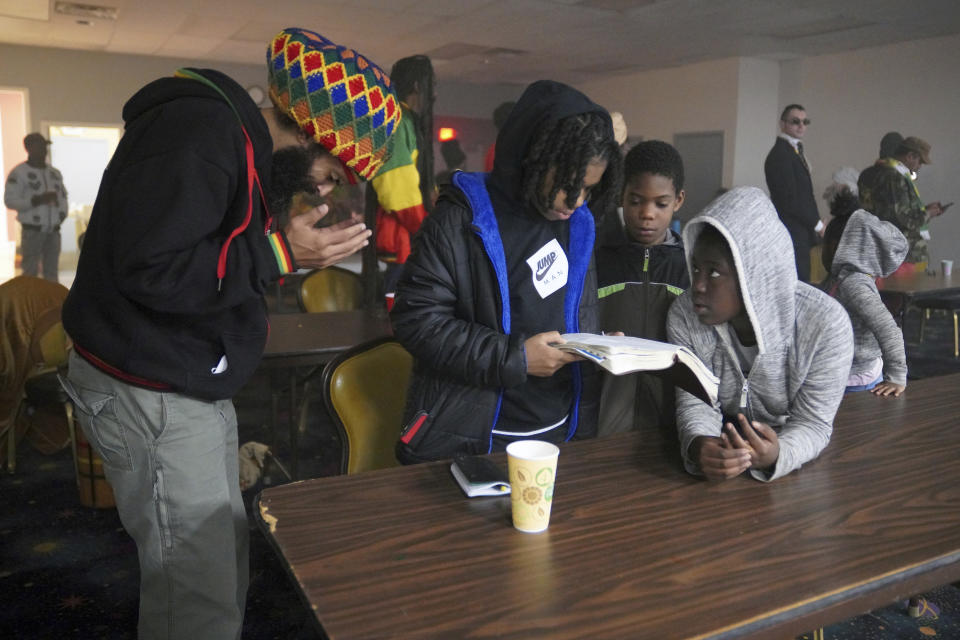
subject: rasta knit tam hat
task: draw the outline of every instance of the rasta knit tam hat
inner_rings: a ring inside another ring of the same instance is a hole
[[[267,51],[269,94],[275,106],[293,118],[303,131],[363,179],[371,179],[390,156],[393,143],[392,136],[401,118],[401,110],[389,76],[374,63],[351,49],[337,45],[317,33],[297,28],[288,28],[275,35]]]

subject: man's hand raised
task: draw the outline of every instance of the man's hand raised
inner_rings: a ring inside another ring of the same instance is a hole
[[[328,205],[321,205],[291,218],[284,230],[287,239],[292,249],[296,261],[299,266],[311,268],[324,268],[339,262],[369,244],[369,239],[372,233],[364,223],[351,220],[345,220],[323,228],[315,228],[314,225],[328,213]]]

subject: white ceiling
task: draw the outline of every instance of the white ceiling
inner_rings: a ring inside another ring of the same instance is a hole
[[[0,42],[216,61],[259,64],[264,60],[266,44],[284,26],[312,28],[335,42],[355,48],[387,69],[397,58],[416,53],[431,55],[439,79],[472,83],[525,83],[547,77],[575,84],[603,75],[668,67],[731,56],[759,57],[779,60],[862,48],[960,32],[960,0],[311,0],[0,0]],[[115,19],[69,15],[57,11],[57,4],[115,10]]]

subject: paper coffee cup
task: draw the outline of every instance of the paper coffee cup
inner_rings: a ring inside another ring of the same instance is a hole
[[[946,260],[941,261],[942,272],[944,276],[951,276],[952,272],[952,268],[953,260]]]
[[[534,440],[525,440],[507,444],[509,478],[511,485],[511,499],[513,523],[516,530],[533,533],[543,531],[548,528],[551,509],[559,448],[555,445],[547,442]]]

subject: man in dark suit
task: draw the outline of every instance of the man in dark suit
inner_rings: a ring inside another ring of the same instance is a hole
[[[807,127],[810,123],[804,108],[798,104],[789,104],[782,112],[780,122],[781,132],[766,159],[764,167],[767,184],[771,199],[781,220],[788,230],[793,241],[798,277],[801,281],[810,282],[810,249],[819,242],[819,236],[824,226],[820,219],[813,190],[809,166],[805,158],[802,139]]]

